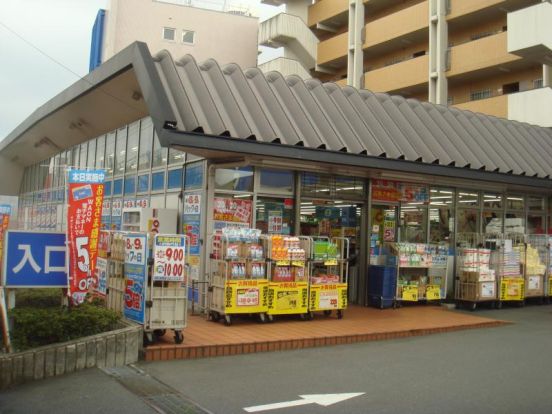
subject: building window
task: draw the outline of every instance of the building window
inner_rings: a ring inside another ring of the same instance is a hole
[[[182,169],[180,168],[175,170],[170,170],[168,173],[168,189],[181,189],[182,187]]]
[[[164,40],[173,41],[175,40],[176,30],[175,28],[165,27],[163,29],[162,35]]]
[[[124,193],[125,195],[134,194],[136,191],[136,177],[126,177],[124,184]]]
[[[450,94],[447,98],[447,105],[454,105],[454,96],[450,96]]]
[[[542,88],[543,86],[543,80],[542,78],[540,79],[533,80],[533,88],[535,89]]]
[[[120,195],[122,194],[123,186],[123,181],[122,179],[118,179],[113,181],[113,195],[115,196]]]
[[[185,183],[184,185],[186,190],[201,189],[203,185],[203,170],[204,166],[203,162],[200,162],[191,164],[185,166]]]
[[[163,171],[161,172],[157,172],[152,174],[152,191],[157,191],[164,190],[165,176],[165,172]]]
[[[193,31],[187,30],[183,30],[182,33],[182,42],[188,44],[194,44],[195,42],[195,32]]]
[[[484,89],[486,90],[482,90],[471,92],[470,95],[470,100],[473,101],[479,100],[486,99],[491,97],[491,89]]]
[[[147,192],[149,189],[149,175],[142,175],[138,176],[138,192]]]

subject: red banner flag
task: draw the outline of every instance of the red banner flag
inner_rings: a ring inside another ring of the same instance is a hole
[[[73,304],[77,305],[83,302],[88,291],[93,285],[94,275],[98,250],[98,242],[103,202],[105,171],[70,170],[68,180],[67,234],[69,265],[69,295]]]

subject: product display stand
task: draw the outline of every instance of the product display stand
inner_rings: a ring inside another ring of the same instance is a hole
[[[474,233],[459,233],[457,237],[456,262],[456,281],[455,298],[457,302],[457,307],[466,307],[474,311],[482,302],[492,305],[497,301],[497,282],[495,270],[490,268],[491,249],[483,247],[483,238],[480,234]],[[490,242],[489,247],[495,244]],[[498,240],[502,240],[500,236]]]
[[[549,267],[547,262],[549,255],[548,235],[526,235],[525,254],[522,258],[522,268],[525,281],[525,300],[537,300],[539,304],[543,304],[548,293],[547,268]]]
[[[313,312],[321,311],[327,316],[331,315],[332,311],[336,311],[337,319],[343,318],[343,311],[347,306],[348,272],[349,239],[342,237],[337,237],[330,239],[326,237],[311,237],[309,241],[309,276],[309,317],[313,319]]]
[[[506,234],[501,238],[498,236],[490,240],[487,236],[486,243],[492,242],[496,243],[497,249],[491,253],[491,267],[495,270],[497,279],[498,295],[497,308],[501,308],[504,303],[514,303],[520,306],[524,306],[525,292],[525,280],[523,274],[523,270],[521,266],[522,260],[525,261],[525,236],[520,233]]]
[[[261,322],[265,322],[267,318],[268,306],[268,289],[267,268],[265,257],[265,250],[261,241],[259,230],[246,228],[224,228],[221,233],[210,236],[211,253],[209,263],[209,276],[210,274],[208,300],[209,318],[216,322],[223,318],[227,326],[231,325],[233,316],[238,315],[258,315]]]
[[[299,315],[304,319],[308,312],[308,294],[309,290],[307,264],[307,253],[309,246],[309,239],[302,237],[271,235],[262,238],[267,257],[267,274],[269,279],[268,292],[268,319],[272,322],[274,315]]]
[[[446,297],[446,291],[448,268],[448,245],[438,245],[407,243],[386,243],[385,247],[387,266],[395,266],[397,280],[394,306],[399,306],[404,302],[418,302],[422,301],[431,302],[439,302]]]
[[[108,259],[107,272],[107,295],[106,299],[107,307],[122,315],[123,314],[124,306],[125,281],[124,274],[125,249],[124,238],[126,233],[115,231],[111,233],[110,244],[111,242],[111,248],[107,258]]]

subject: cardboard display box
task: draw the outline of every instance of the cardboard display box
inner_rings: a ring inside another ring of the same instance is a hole
[[[467,301],[471,301],[476,302],[481,301],[496,300],[497,296],[496,282],[459,282],[459,295],[458,299]]]

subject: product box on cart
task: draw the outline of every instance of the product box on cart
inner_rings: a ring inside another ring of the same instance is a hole
[[[477,302],[477,301],[492,300],[496,299],[497,295],[496,282],[461,282],[459,285],[459,299],[461,300]]]
[[[525,297],[540,297],[544,296],[544,275],[527,275],[526,278]]]

